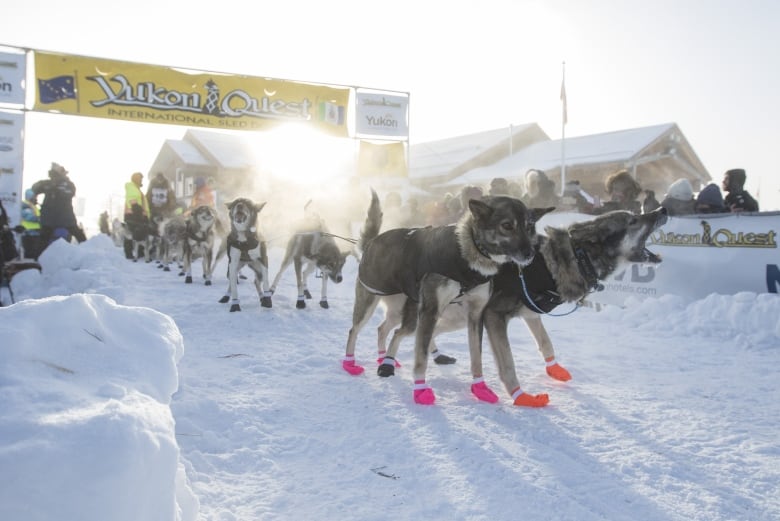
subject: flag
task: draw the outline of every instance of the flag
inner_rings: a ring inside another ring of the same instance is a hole
[[[75,84],[75,80],[74,76],[64,75],[48,79],[38,79],[39,94],[40,102],[44,104],[53,103],[65,99],[76,99]]]
[[[565,85],[565,76],[562,80],[560,95],[560,98],[562,102],[562,120],[564,126],[567,122],[567,103]]]
[[[343,125],[344,121],[344,107],[328,102],[320,102],[318,108],[318,120],[334,125]]]

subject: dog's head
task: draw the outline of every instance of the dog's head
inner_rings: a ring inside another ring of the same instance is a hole
[[[215,209],[213,207],[206,205],[201,205],[193,209],[190,215],[189,221],[195,230],[206,231],[210,230],[216,222],[217,216]]]
[[[667,222],[667,212],[665,208],[661,207],[654,211],[639,215],[623,210],[612,211],[597,217],[593,220],[574,224],[569,227],[569,235],[574,243],[597,248],[617,261],[639,262],[646,263],[661,263],[661,258],[647,249],[646,242],[651,233]]]
[[[329,241],[322,245],[317,255],[316,266],[322,272],[323,276],[326,276],[335,283],[339,283],[343,281],[342,270],[349,252],[341,252],[338,248],[334,241]]]
[[[536,222],[545,214],[555,208],[527,208],[523,202],[515,198],[502,196],[468,200],[471,219],[471,231],[474,243],[481,254],[500,264],[512,261],[522,267],[531,263],[535,253]],[[459,226],[468,221],[469,215],[467,214]]]
[[[239,232],[254,231],[258,215],[266,203],[255,203],[249,199],[245,198],[238,198],[227,204],[228,211],[231,227],[231,229]]]
[[[174,244],[183,239],[186,235],[186,224],[185,219],[179,216],[175,216],[164,223],[164,238],[170,243]]]

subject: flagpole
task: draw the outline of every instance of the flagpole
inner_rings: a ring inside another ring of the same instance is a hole
[[[565,139],[565,128],[567,121],[567,103],[565,87],[565,60],[562,64],[562,80],[560,97],[562,104],[562,117],[561,150],[561,181],[560,192],[562,198],[564,194],[566,182],[566,162]]]

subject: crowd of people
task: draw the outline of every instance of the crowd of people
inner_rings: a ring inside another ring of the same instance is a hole
[[[403,204],[397,191],[386,194],[383,209],[387,220],[398,226],[442,225],[457,221],[466,209],[469,199],[480,198],[487,195],[505,195],[519,198],[529,207],[554,207],[559,210],[598,215],[613,210],[627,210],[638,214],[650,212],[663,206],[671,216],[712,213],[745,212],[759,212],[759,204],[745,188],[746,174],[744,169],[731,169],[725,172],[721,186],[711,182],[696,193],[688,179],[681,178],[671,183],[659,203],[654,190],[643,189],[639,182],[626,170],[619,170],[606,177],[604,185],[604,197],[594,196],[584,191],[577,180],[567,182],[562,196],[558,192],[555,182],[540,169],[529,169],[521,181],[493,178],[487,190],[477,185],[464,186],[457,194],[447,193],[442,199],[421,203],[412,196]]]

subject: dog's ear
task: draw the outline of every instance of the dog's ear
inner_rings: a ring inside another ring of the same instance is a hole
[[[538,222],[544,215],[551,212],[555,210],[555,207],[549,207],[545,208],[533,208],[529,209],[529,224],[534,224]]]
[[[254,205],[254,208],[257,213],[261,213],[259,212],[263,209],[266,204],[266,202],[262,202],[264,203],[259,203]]]
[[[493,212],[493,209],[489,205],[482,201],[477,199],[470,199],[468,203],[469,209],[472,214],[477,221],[485,221],[489,219]]]

